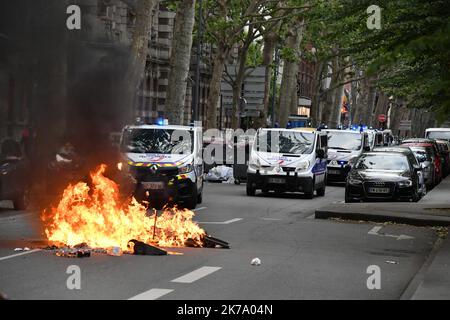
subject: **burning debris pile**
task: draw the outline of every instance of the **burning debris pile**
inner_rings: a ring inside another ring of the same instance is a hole
[[[82,182],[67,187],[57,207],[48,212],[43,212],[42,217],[46,227],[45,232],[49,241],[55,244],[54,249],[59,249],[56,255],[71,257],[89,257],[88,251],[94,249],[113,255],[118,255],[122,253],[141,254],[164,254],[162,250],[156,247],[214,247],[219,246],[228,248],[228,243],[209,237],[199,225],[192,220],[194,213],[188,209],[170,208],[165,207],[160,214],[155,210],[150,215],[146,206],[137,202],[134,198],[125,202],[121,200],[118,185],[113,181],[104,176],[106,165],[102,165],[91,174],[92,186]]]

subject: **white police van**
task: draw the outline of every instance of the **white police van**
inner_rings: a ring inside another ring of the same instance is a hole
[[[316,190],[318,196],[324,196],[325,192],[327,176],[327,133],[310,128],[304,128],[288,129],[274,128],[272,129],[259,129],[256,134],[250,153],[249,164],[247,172],[247,196],[254,196],[257,190],[262,190],[263,194],[270,191],[281,192],[303,192],[308,199],[312,199]]]
[[[349,164],[364,152],[372,150],[371,149],[367,132],[349,130],[327,129],[325,130],[328,135],[328,181],[345,181],[347,177],[350,168]]]
[[[135,182],[134,196],[139,200],[160,200],[163,204],[173,202],[182,204],[187,208],[192,209],[202,202],[203,186],[202,134],[202,127],[155,125],[138,125],[134,126],[126,126],[123,130],[120,145],[122,160],[119,164],[119,170],[130,175]]]

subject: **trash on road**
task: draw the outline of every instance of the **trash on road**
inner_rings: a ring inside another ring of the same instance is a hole
[[[206,235],[201,238],[202,243],[200,244],[191,239],[187,239],[185,242],[185,246],[199,248],[197,247],[213,248],[217,248],[230,249],[229,243],[226,242],[222,240],[209,236],[211,235]]]
[[[15,248],[14,251],[23,251],[23,248]]]
[[[56,250],[55,255],[60,257],[73,258],[83,258],[90,257],[91,255],[91,250],[81,249],[67,248],[64,248]]]
[[[226,166],[220,165],[222,166],[217,166],[210,169],[206,176],[206,180],[209,181],[221,182],[234,183],[233,172],[233,168]]]
[[[123,252],[121,248],[117,246],[113,246],[115,247],[111,247],[106,250],[107,254],[111,256],[122,256],[123,254]]]
[[[260,266],[261,264],[261,260],[259,258],[255,258],[251,261],[251,265],[256,266]]]
[[[135,255],[167,255],[167,251],[164,250],[159,248],[145,243],[137,240],[130,240],[129,245],[131,252]]]
[[[398,262],[394,261],[388,261],[390,260],[386,261],[386,263],[391,264],[400,264]]]

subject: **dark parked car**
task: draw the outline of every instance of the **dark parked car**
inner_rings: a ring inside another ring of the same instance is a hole
[[[412,201],[417,202],[420,198],[420,191],[421,185],[418,172],[422,170],[413,154],[409,151],[399,152],[368,152],[361,155],[356,162],[349,174],[346,182],[345,197],[345,202],[376,201]]]
[[[441,158],[443,161],[443,176],[445,177],[450,174],[450,152],[449,145],[447,141],[440,140],[436,140]]]
[[[14,209],[18,210],[22,210],[26,209],[29,203],[29,189],[30,183],[29,179],[30,169],[30,163],[22,153],[19,143],[11,139],[7,139],[2,142],[0,150],[0,200],[13,200]]]

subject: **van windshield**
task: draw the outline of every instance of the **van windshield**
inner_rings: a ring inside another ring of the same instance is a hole
[[[315,135],[312,133],[288,131],[263,130],[258,132],[257,139],[257,147],[258,151],[273,153],[296,154],[308,154],[312,153],[314,145],[314,139]]]
[[[435,139],[450,140],[450,131],[429,131],[427,135],[427,138],[431,139]]]
[[[362,138],[360,133],[347,132],[343,131],[328,131],[328,146],[330,149],[343,150],[348,150],[357,151],[362,148]]]
[[[145,153],[168,154],[191,154],[193,151],[193,132],[186,130],[160,129],[129,129],[124,131],[121,148],[122,152],[127,153]]]

